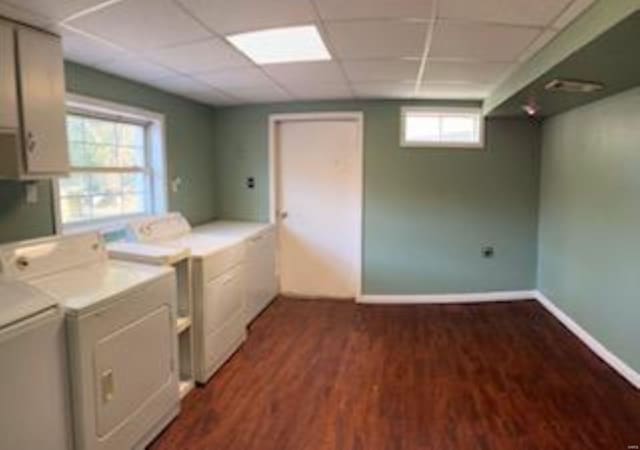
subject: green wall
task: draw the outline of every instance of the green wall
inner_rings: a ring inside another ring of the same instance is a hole
[[[217,216],[214,172],[215,168],[215,153],[213,145],[214,132],[213,127],[214,109],[143,85],[72,63],[65,63],[67,91],[75,93],[143,108],[164,114],[166,122],[166,143],[169,179],[179,175],[184,180],[178,193],[171,193],[169,200],[170,209],[183,212],[194,224],[203,223]],[[50,182],[40,182],[40,201],[32,206],[24,202],[24,186],[19,183],[0,180],[0,243],[52,234],[54,226]]]
[[[543,145],[539,242],[539,289],[577,322],[634,369],[640,371],[640,305],[639,299],[640,217],[640,87],[555,117],[545,122],[543,129]]]
[[[404,149],[399,147],[400,107],[407,102],[385,101],[357,101],[234,107],[217,110],[216,147],[218,155],[218,203],[222,217],[252,220],[268,220],[268,117],[270,113],[340,110],[363,111],[365,118],[364,143],[365,149],[364,258],[363,279],[365,294],[424,294],[533,289],[535,284],[537,213],[539,126],[527,120],[511,119],[491,119],[487,125],[487,147],[486,151],[451,149]],[[481,258],[482,245],[495,245],[497,255],[492,259]],[[256,176],[257,185],[254,191],[244,187],[246,176]]]

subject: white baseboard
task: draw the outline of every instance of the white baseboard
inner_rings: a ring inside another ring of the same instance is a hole
[[[640,389],[640,373],[637,372],[609,350],[601,343],[558,307],[549,299],[539,291],[535,291],[535,297],[542,306],[543,306],[565,326],[569,330],[594,352],[600,358],[638,389]]]
[[[370,295],[364,294],[357,299],[358,303],[373,304],[445,304],[468,303],[494,302],[503,301],[526,300],[532,300],[536,298],[537,291],[497,291],[495,292],[473,293],[449,294],[419,295]]]

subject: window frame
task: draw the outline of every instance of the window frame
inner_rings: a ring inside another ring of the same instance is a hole
[[[140,173],[147,173],[150,193],[145,197],[145,211],[141,213],[121,215],[69,223],[62,223],[61,202],[59,179],[53,180],[54,208],[56,234],[62,234],[72,232],[96,230],[103,232],[120,227],[125,222],[129,220],[150,215],[166,213],[168,209],[169,187],[167,180],[167,163],[165,145],[165,119],[163,114],[158,113],[122,104],[74,94],[66,94],[66,115],[77,115],[112,121],[144,125],[145,129],[145,156],[146,162]],[[96,172],[114,173],[118,170],[105,170],[87,167],[82,169],[78,173],[85,171]],[[70,173],[76,172],[70,166]],[[135,173],[126,169],[125,173]]]
[[[440,149],[444,148],[465,149],[484,149],[485,145],[485,120],[481,106],[447,106],[443,107],[431,106],[402,106],[400,113],[400,146],[404,148],[419,148]],[[442,141],[410,141],[406,140],[406,118],[411,112],[422,113],[428,113],[442,116],[459,114],[464,116],[471,115],[476,116],[478,121],[478,140],[474,142]]]

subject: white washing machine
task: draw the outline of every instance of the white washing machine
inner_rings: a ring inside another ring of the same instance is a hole
[[[176,368],[175,319],[176,288],[174,271],[170,268],[149,266],[135,263],[108,260],[104,243],[97,232],[61,237],[55,237],[23,242],[0,247],[0,272],[5,280],[18,280],[27,283],[60,302],[65,308],[75,450],[124,450],[144,448],[179,411],[178,377]]]
[[[194,356],[196,379],[199,383],[205,383],[243,343],[247,336],[243,261],[245,248],[243,242],[231,241],[223,236],[199,235],[191,233],[191,227],[186,219],[180,214],[167,215],[133,222],[129,225],[130,238],[134,241],[178,248],[187,248],[191,251],[194,309],[193,319],[194,331]]]
[[[0,284],[0,449],[38,450],[70,450],[72,446],[71,419],[66,360],[64,318],[62,309],[55,300],[29,285],[16,282],[5,282]]]

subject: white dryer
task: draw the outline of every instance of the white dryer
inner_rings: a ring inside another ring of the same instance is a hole
[[[194,346],[196,381],[204,384],[243,343],[247,336],[243,261],[245,248],[242,242],[231,241],[223,236],[201,235],[191,233],[191,226],[182,215],[176,213],[132,222],[129,226],[129,237],[134,241],[178,248],[187,248],[191,251],[194,309],[193,321],[195,342]]]
[[[0,247],[0,271],[4,279],[23,281],[61,302],[65,309],[71,385],[75,446],[76,450],[124,450],[144,448],[179,411],[179,403],[175,337],[175,307],[176,295],[175,274],[171,268],[108,260],[104,243],[97,232],[70,236],[39,239]]]

